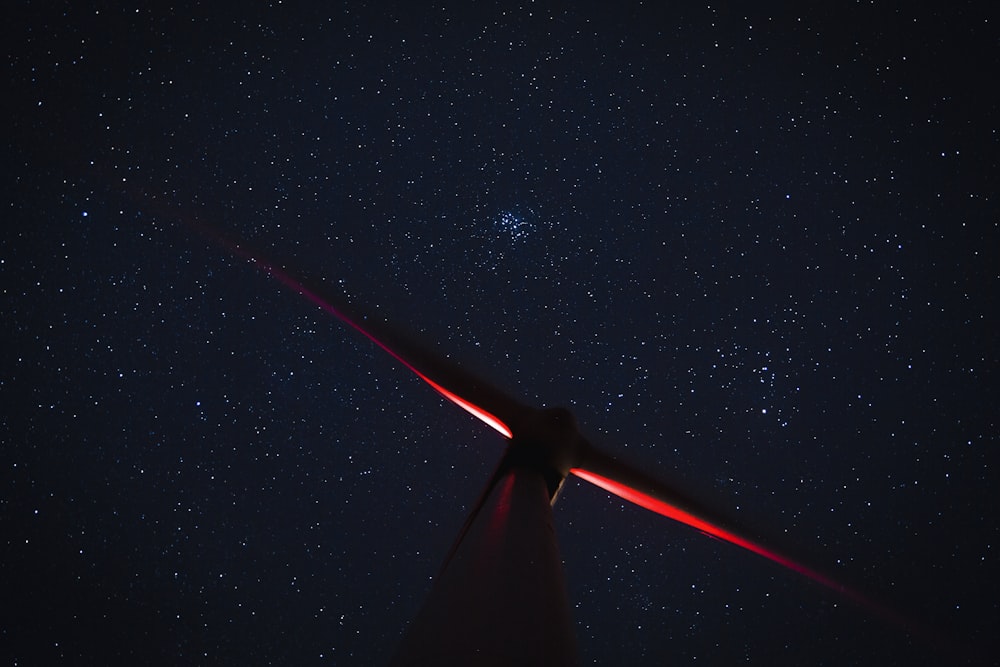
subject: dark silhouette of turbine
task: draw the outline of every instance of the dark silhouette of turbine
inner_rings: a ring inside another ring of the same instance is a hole
[[[574,475],[628,501],[757,554],[798,573],[862,605],[898,626],[907,625],[897,614],[823,574],[762,543],[732,519],[677,488],[599,449],[582,434],[573,415],[565,408],[534,408],[526,405],[381,320],[363,314],[322,283],[309,284],[246,250],[240,245],[213,235],[213,239],[337,318],[389,354],[443,396],[503,435],[509,441],[506,451],[445,560],[425,604],[408,629],[394,657],[393,665],[556,665],[577,663],[575,640],[552,521],[552,507],[568,475]]]

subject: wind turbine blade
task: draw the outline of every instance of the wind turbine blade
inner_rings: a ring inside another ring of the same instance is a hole
[[[236,243],[216,237],[215,239],[235,254],[249,260],[259,269],[338,319],[365,337],[419,377],[445,398],[468,412],[508,438],[513,438],[512,425],[526,409],[508,395],[438,354],[384,322],[364,315],[349,305],[344,297],[325,285],[309,284]]]
[[[395,344],[388,342],[385,335],[376,335],[371,324],[367,326],[345,315],[342,310],[325,308],[359,332],[410,370],[445,398],[491,427],[508,439],[514,437],[511,428],[497,413],[510,412],[503,409],[505,397],[497,390],[476,379],[456,365],[433,357],[424,351],[409,350],[397,340]],[[455,387],[459,391],[453,391],[444,385]],[[487,409],[484,405],[494,406],[493,411]]]
[[[580,454],[577,466],[570,469],[572,474],[630,502],[652,511],[690,526],[706,534],[741,547],[801,574],[840,594],[871,607],[872,603],[863,596],[825,575],[751,538],[719,513],[709,509],[680,491],[650,476],[636,468],[588,446]]]

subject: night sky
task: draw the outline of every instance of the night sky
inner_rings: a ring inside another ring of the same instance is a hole
[[[1000,625],[998,359],[1000,316],[1000,20],[986,4],[816,3],[782,10],[616,3],[208,3],[152,9],[116,3],[21,2],[4,17],[3,241],[0,250],[3,352],[0,358],[0,655],[3,664],[385,664],[504,448],[503,438],[447,402],[377,348],[216,241],[232,238],[297,276],[321,282],[533,405],[571,407],[590,439],[737,515],[789,551],[900,613],[903,627],[751,553],[630,505],[572,477],[554,510],[581,655],[587,664],[915,665],[993,664]]]

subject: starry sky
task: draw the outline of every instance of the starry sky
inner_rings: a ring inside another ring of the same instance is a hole
[[[233,238],[293,274],[322,282],[533,406],[569,406],[592,441],[732,512],[806,561],[897,611],[906,623],[896,625],[774,564],[570,479],[554,511],[581,656],[586,664],[912,665],[989,664],[999,649],[990,635],[1000,626],[997,510],[1000,125],[1000,32],[995,8],[960,1],[935,10],[862,1],[737,9],[695,3],[303,3],[285,2],[159,4],[19,2],[4,20],[3,242],[0,246],[3,352],[0,356],[0,656],[5,664],[384,664],[421,602],[451,542],[503,451],[503,438],[448,403],[368,342],[216,241]]]

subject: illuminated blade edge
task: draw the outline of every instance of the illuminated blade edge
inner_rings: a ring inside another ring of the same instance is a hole
[[[719,524],[653,495],[645,493],[625,484],[583,468],[570,468],[572,474],[628,501],[659,514],[693,527],[708,535],[737,545],[802,575],[865,608],[888,623],[908,633],[925,633],[940,637],[939,632],[904,616],[894,609],[809,567],[723,527]],[[625,465],[590,450],[595,463],[622,467],[621,471],[628,475],[637,477],[641,474],[629,469]],[[668,496],[672,494],[665,492],[660,495]]]
[[[357,321],[284,271],[268,263],[237,246],[229,245],[233,252],[252,261],[256,266],[278,281],[294,291],[326,312],[334,316],[364,336],[415,374],[444,397],[509,439],[513,437],[511,428],[495,415],[449,390],[433,380],[418,369],[407,359],[360,324]]]
[[[845,596],[868,603],[863,597],[832,579],[781,554],[756,543],[717,524],[665,501],[614,480],[581,468],[573,468],[569,471],[576,476],[628,501],[647,509],[695,528],[709,535],[744,548],[805,576]]]
[[[466,400],[441,386],[423,374],[384,346],[381,346],[386,350],[447,399],[493,428],[502,435],[509,439],[513,438],[513,433],[507,425],[493,414]]]

